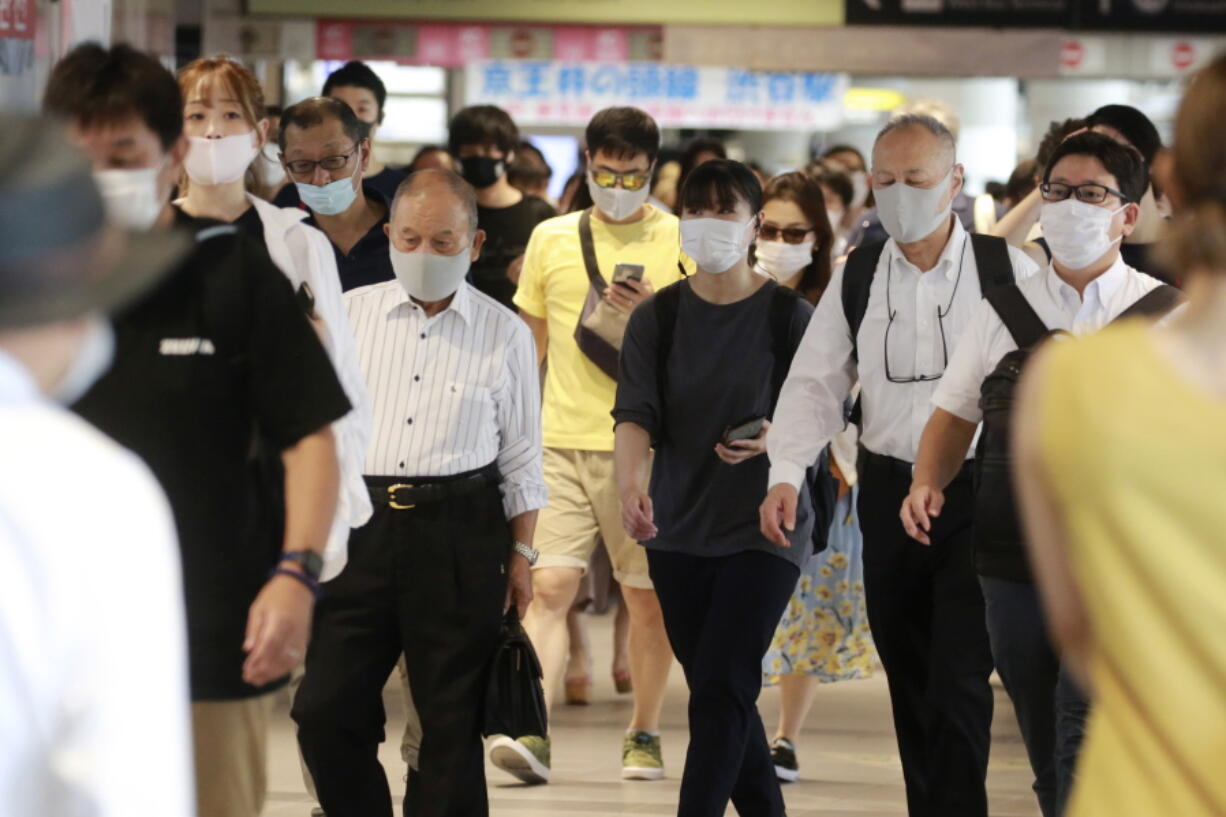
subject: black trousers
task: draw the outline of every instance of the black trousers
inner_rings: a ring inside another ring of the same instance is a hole
[[[972,487],[968,468],[945,490],[946,502],[941,515],[933,520],[932,546],[923,546],[906,535],[898,514],[911,485],[911,464],[874,455],[861,458],[859,512],[863,535],[866,602],[873,637],[887,674],[898,745],[902,762],[910,817],[987,817],[986,783],[993,701],[989,678],[993,668],[983,598],[973,560],[971,533]]]
[[[681,787],[677,817],[723,817],[730,799],[741,817],[783,817],[784,805],[765,732],[756,704],[762,685],[762,661],[798,580],[798,567],[767,552],[749,551],[725,557],[700,557],[648,549],[649,572],[658,595],[669,640],[684,671],[690,694],[688,711],[690,738]]]
[[[413,699],[420,715],[423,733],[418,772],[405,800],[405,813],[418,817],[486,817],[488,810],[480,729],[482,704],[490,662],[499,636],[507,582],[506,569],[512,538],[497,485],[489,485],[477,493],[397,511],[379,502],[369,523],[351,534],[347,567],[326,586],[316,609],[313,636],[306,660],[305,675],[292,709],[302,753],[316,784],[320,804],[329,817],[392,817],[392,804],[386,776],[376,756],[386,724],[381,692],[402,651],[405,655]],[[369,478],[371,484],[394,482]]]

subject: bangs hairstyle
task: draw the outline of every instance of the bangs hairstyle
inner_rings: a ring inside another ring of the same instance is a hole
[[[512,118],[505,110],[493,105],[480,105],[462,108],[450,121],[448,145],[451,153],[458,157],[460,148],[471,145],[495,147],[506,156],[515,151],[520,142],[520,133]]]
[[[164,150],[169,150],[183,132],[183,106],[179,89],[174,77],[155,57],[121,43],[108,50],[95,43],[86,43],[75,48],[54,66],[44,94],[43,107],[47,113],[67,119],[86,129],[120,123],[132,116],[139,119],[157,136]]]
[[[197,59],[179,71],[178,81],[185,108],[189,103],[196,102],[206,103],[211,91],[216,98],[234,100],[243,114],[244,119],[251,128],[255,129],[268,112],[260,83],[253,73],[237,61],[225,56]]]
[[[695,168],[685,180],[678,198],[677,213],[683,213],[710,210],[720,211],[734,210],[740,202],[746,203],[751,214],[755,215],[761,210],[763,199],[762,187],[753,172],[743,164],[732,160],[716,159],[704,163]]]
[[[1096,132],[1085,132],[1069,138],[1055,149],[1044,172],[1043,182],[1050,182],[1053,169],[1066,156],[1087,156],[1097,159],[1108,173],[1114,177],[1117,183],[1116,187],[1126,198],[1128,203],[1139,204],[1149,185],[1149,175],[1147,166],[1141,153],[1133,147],[1122,144],[1107,136]]]
[[[795,171],[776,176],[768,181],[763,194],[763,204],[775,200],[789,201],[797,205],[813,228],[815,237],[811,263],[804,269],[796,290],[811,303],[815,305],[830,280],[834,239],[833,229],[827,216],[825,197],[818,178],[805,172]],[[841,174],[845,182],[845,174]]]
[[[629,160],[640,154],[646,154],[649,163],[654,163],[660,151],[661,138],[657,123],[649,114],[637,108],[629,107],[615,107],[605,109],[597,113],[588,124],[585,134],[585,140],[588,151],[594,160],[598,152],[603,151],[615,159]]]

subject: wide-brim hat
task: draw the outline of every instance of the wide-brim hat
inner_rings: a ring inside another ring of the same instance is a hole
[[[43,116],[0,113],[0,329],[24,327],[67,320],[92,312],[112,313],[146,292],[182,258],[191,246],[191,237],[171,231],[133,232],[108,224],[103,203],[85,156],[71,145],[61,125]]]

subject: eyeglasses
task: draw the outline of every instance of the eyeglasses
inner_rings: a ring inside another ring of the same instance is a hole
[[[1110,194],[1116,196],[1124,203],[1128,203],[1129,199],[1125,195],[1118,191],[1101,184],[1091,183],[1073,185],[1057,182],[1047,182],[1040,185],[1040,191],[1044,201],[1053,202],[1060,202],[1068,199],[1071,195],[1075,195],[1078,201],[1093,204],[1102,204]]]
[[[303,159],[285,163],[287,168],[295,176],[307,176],[313,174],[316,167],[320,167],[327,171],[333,171],[340,170],[346,167],[349,161],[359,150],[356,145],[349,153],[329,156],[317,161]]]
[[[776,241],[781,239],[786,243],[795,245],[803,243],[813,230],[809,228],[780,228],[764,222],[759,229],[758,235],[761,240],[768,241]]]
[[[937,305],[937,319],[942,345],[943,361],[940,373],[905,377],[895,377],[890,367],[889,352],[890,347],[889,343],[890,331],[898,313],[892,308],[891,291],[893,260],[892,256],[888,269],[886,291],[888,320],[883,343],[884,367],[887,381],[896,384],[906,384],[938,381],[942,378],[949,362],[947,339],[942,319],[950,313],[960,282],[969,241],[964,245],[956,278],[949,302],[943,310]]]
[[[597,186],[603,188],[613,188],[620,179],[622,189],[630,191],[638,191],[647,186],[651,179],[651,173],[626,173],[622,174],[606,171],[593,169],[590,175]]]

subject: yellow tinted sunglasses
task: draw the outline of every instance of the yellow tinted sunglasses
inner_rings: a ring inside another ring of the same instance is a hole
[[[598,187],[605,188],[613,188],[620,179],[622,189],[630,191],[639,191],[648,185],[651,179],[651,173],[641,174],[620,174],[607,171],[593,170],[591,174],[593,180]]]

